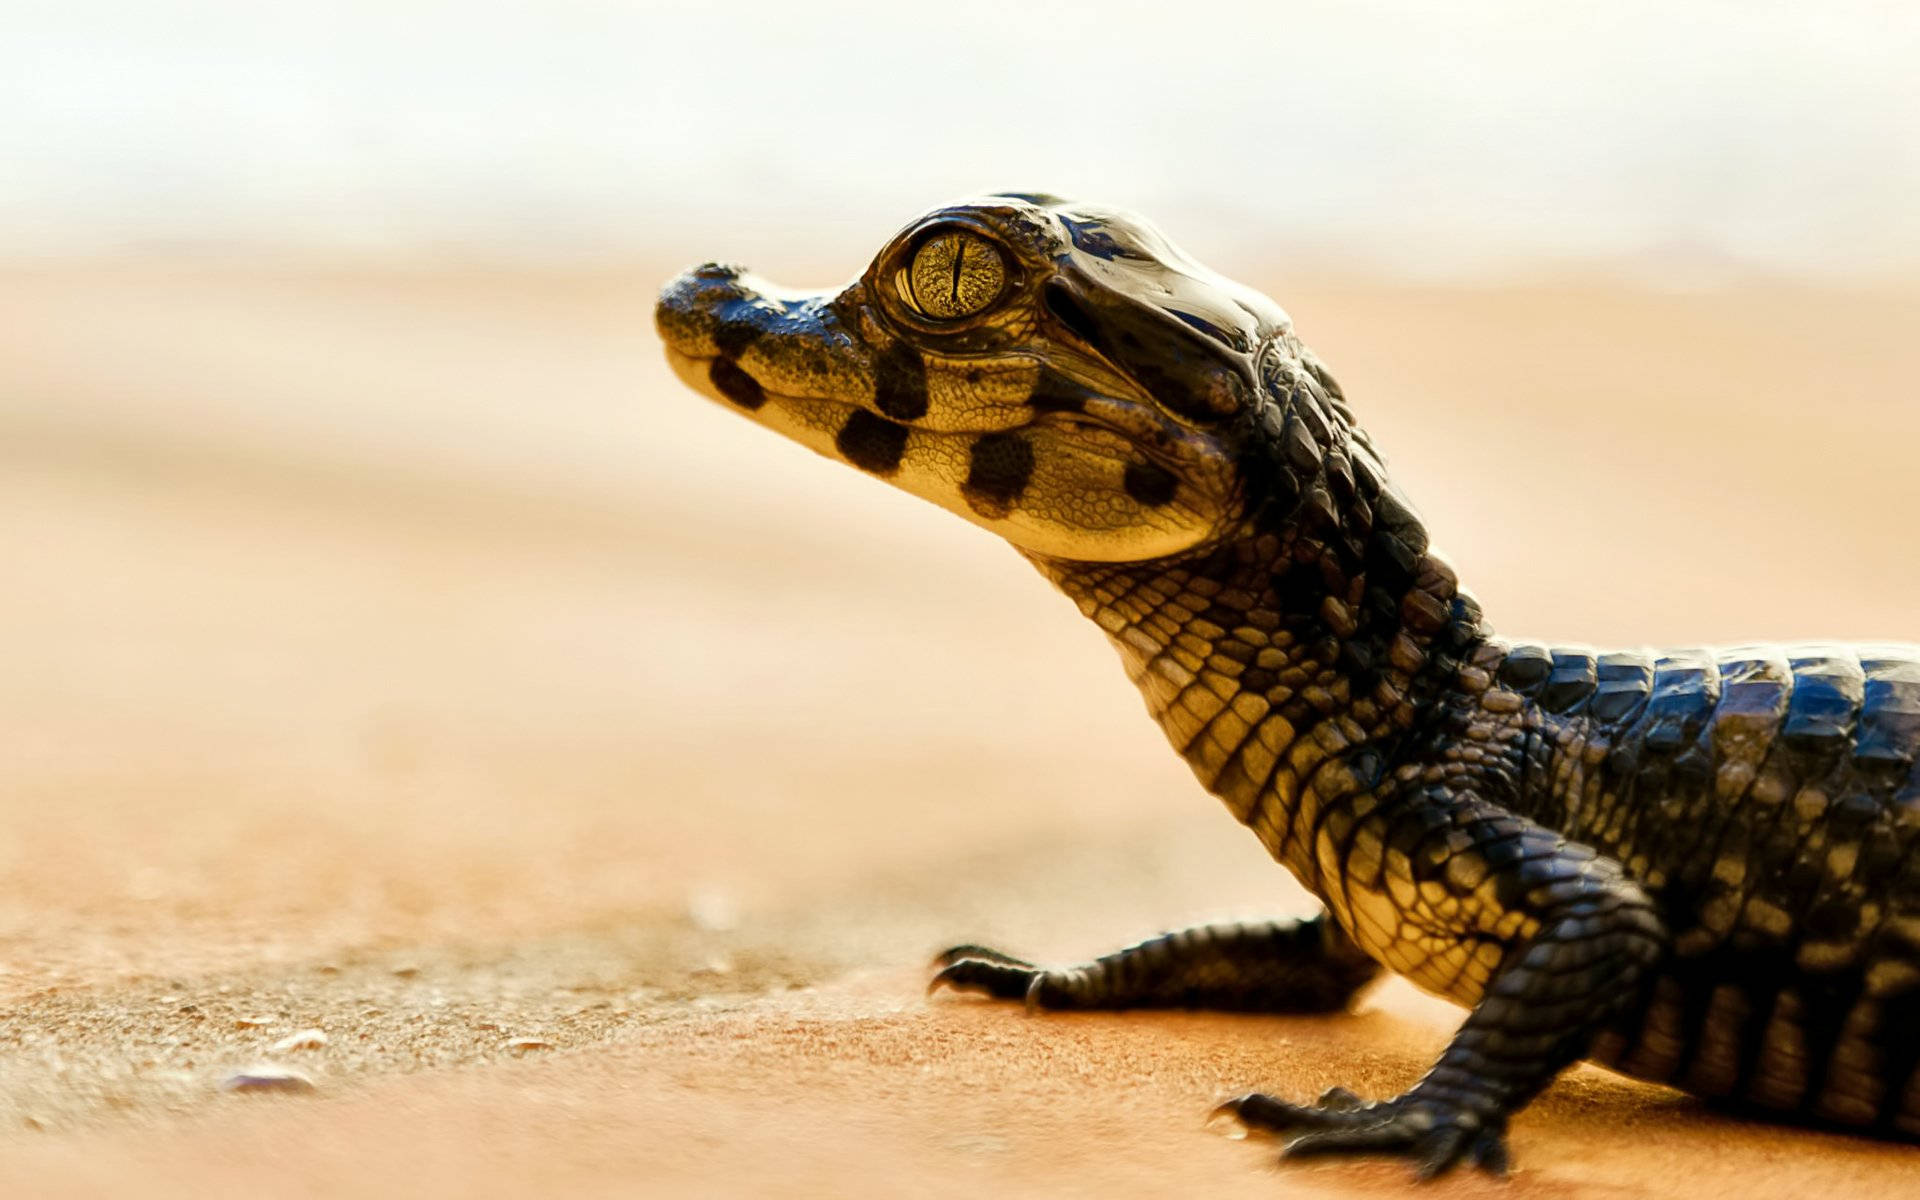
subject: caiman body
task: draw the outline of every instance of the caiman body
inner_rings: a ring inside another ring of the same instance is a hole
[[[1002,195],[937,209],[895,237],[864,275],[836,295],[789,294],[712,264],[670,283],[656,315],[671,358],[688,383],[805,444],[918,494],[1006,537],[1107,633],[1165,733],[1205,785],[1326,905],[1319,917],[1171,933],[1082,966],[1048,969],[974,945],[943,954],[936,982],[1053,1008],[1185,1005],[1272,1011],[1337,1011],[1384,966],[1472,1010],[1434,1068],[1402,1097],[1368,1104],[1338,1089],[1308,1106],[1250,1093],[1223,1106],[1248,1124],[1289,1134],[1288,1152],[1407,1152],[1430,1174],[1464,1159],[1501,1169],[1506,1120],[1575,1059],[1782,1115],[1920,1139],[1920,704],[1920,652],[1912,647],[1805,646],[1605,653],[1498,638],[1388,476],[1337,385],[1272,302],[1194,265],[1138,218],[1037,195]]]

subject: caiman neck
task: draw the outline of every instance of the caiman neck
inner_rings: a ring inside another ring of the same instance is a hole
[[[1377,483],[1371,496],[1335,505],[1320,478],[1237,535],[1195,554],[1143,563],[1094,564],[1032,559],[1111,638],[1155,719],[1198,776],[1309,889],[1319,890],[1311,836],[1318,814],[1330,801],[1372,788],[1419,743],[1448,699],[1481,688],[1494,656],[1478,604],[1460,588],[1451,566],[1430,550],[1421,523],[1378,474],[1377,460],[1363,474]]]

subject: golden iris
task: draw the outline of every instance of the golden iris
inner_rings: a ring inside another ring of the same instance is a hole
[[[919,245],[903,278],[904,299],[922,315],[937,320],[953,320],[973,316],[985,310],[998,298],[1006,282],[1006,267],[1000,252],[984,239],[962,231],[940,233]]]

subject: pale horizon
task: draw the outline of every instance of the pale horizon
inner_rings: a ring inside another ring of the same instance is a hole
[[[1468,279],[1565,264],[1686,277],[1726,271],[1847,282],[1920,272],[1920,14],[1890,5],[1617,4],[1579,19],[1509,0],[1441,11],[1407,0],[1277,7],[1239,0],[1177,9],[1071,2],[905,7],[747,0],[717,9],[582,1],[471,5],[353,0],[320,9],[214,0],[153,6],[115,0],[1,6],[0,257],[185,253],[491,258],[565,262],[692,250],[771,265],[856,259],[923,207],[979,189],[1040,188],[1145,210],[1202,259],[1254,254],[1411,276]]]

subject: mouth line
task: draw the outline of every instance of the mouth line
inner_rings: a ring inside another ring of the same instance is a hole
[[[1084,413],[1034,409],[1025,421],[1009,426],[982,425],[957,428],[937,428],[891,417],[873,406],[832,397],[810,396],[783,392],[767,387],[724,354],[693,354],[669,345],[666,353],[679,365],[704,377],[707,384],[733,404],[751,413],[769,402],[828,406],[844,414],[861,411],[876,419],[921,434],[944,437],[968,438],[1046,428],[1070,431],[1076,427],[1091,428],[1098,433],[1125,441],[1137,454],[1164,466],[1178,465],[1174,456],[1140,445],[1127,432],[1110,421]],[[737,393],[745,393],[744,385],[735,382],[731,391],[714,377],[718,366],[722,379],[736,376],[753,386],[754,404],[744,403]],[[1130,460],[1127,456],[1109,452],[1105,447],[1082,446],[1083,451],[1124,466]],[[1126,405],[1131,409],[1143,408],[1132,401],[1109,401]]]
[[[670,345],[666,347],[670,359],[699,390],[715,392],[729,405],[752,415],[770,401],[790,405],[828,406],[843,417],[857,411],[886,424],[928,436],[962,439],[1051,428],[1070,434],[1075,428],[1089,429],[1097,435],[1125,443],[1125,452],[1083,442],[1079,451],[1125,467],[1141,460],[1193,480],[1190,458],[1149,435],[1159,430],[1153,407],[1140,401],[1110,396],[1102,397],[1105,413],[1034,409],[1018,424],[939,428],[892,417],[872,405],[830,397],[788,393],[769,388],[724,354],[693,354]]]
[[[1030,436],[1036,431],[1054,430],[1080,455],[1102,461],[1122,474],[1129,493],[1156,507],[1167,505],[1196,517],[1206,508],[1193,497],[1210,497],[1216,505],[1230,504],[1232,489],[1202,454],[1198,460],[1170,445],[1153,445],[1102,416],[1080,411],[1034,409],[1017,425],[961,428],[937,428],[889,417],[871,405],[836,398],[795,395],[766,389],[723,354],[695,355],[669,345],[664,348],[677,373],[698,392],[765,425],[758,411],[771,402],[799,415],[800,420],[831,440],[841,457],[856,467],[886,475],[897,462],[910,434],[934,438],[948,445],[973,443],[1005,435]],[[1108,404],[1124,409],[1144,428],[1155,428],[1154,409],[1134,401],[1109,398]],[[716,379],[716,365],[725,363],[740,378],[753,383],[751,394],[736,384],[724,388],[725,371]],[[1146,501],[1147,491],[1135,487],[1150,490],[1160,498]]]

